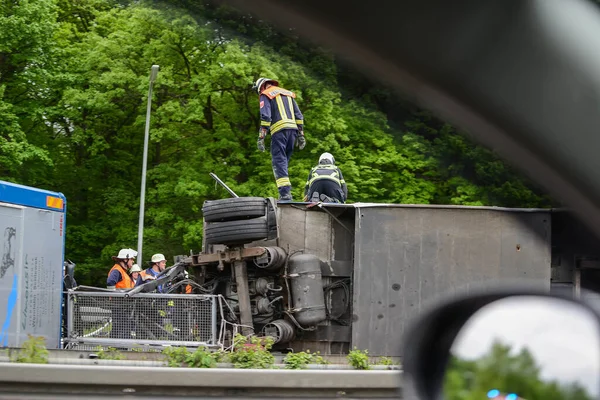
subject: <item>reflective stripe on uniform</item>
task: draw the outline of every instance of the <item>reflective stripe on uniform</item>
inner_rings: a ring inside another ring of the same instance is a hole
[[[283,178],[276,179],[276,183],[277,187],[290,186],[291,186],[291,182],[289,178],[290,177],[281,177]]]
[[[295,126],[296,124],[295,128],[298,129],[298,125],[303,125],[303,120],[294,119],[294,111],[293,102],[291,97],[287,97],[288,102],[289,106],[290,114],[290,121],[294,122]]]
[[[331,180],[335,182],[339,185],[341,186],[340,180],[337,178],[331,175],[318,175],[314,177],[308,182],[309,187],[314,181],[324,179]]]
[[[271,135],[283,129],[299,129],[293,117],[294,113],[292,99],[291,97],[287,97],[289,108],[290,106],[289,116],[283,101],[282,94],[275,97],[277,105],[278,110],[281,120],[274,123],[270,126]]]
[[[294,121],[295,120],[280,120],[272,125],[271,128],[271,134],[273,134],[281,130],[286,129],[299,129]]]
[[[289,117],[290,120],[294,120],[294,110],[293,106],[292,99],[291,97],[286,97],[288,101],[289,109],[290,112]],[[286,117],[288,117],[287,114],[286,112]]]
[[[262,121],[261,119],[261,124],[259,125],[266,127],[270,127],[271,123],[272,122],[266,121]]]
[[[331,180],[335,182],[341,186],[345,181],[339,179],[338,168],[334,165],[320,165],[320,166],[313,168],[311,172],[312,178],[307,181],[306,185],[310,186],[314,181],[321,179],[326,179]],[[334,172],[331,174],[318,174],[318,170],[328,170]]]

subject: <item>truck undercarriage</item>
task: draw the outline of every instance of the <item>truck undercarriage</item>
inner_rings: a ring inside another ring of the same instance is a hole
[[[339,325],[349,325],[351,279],[343,277],[324,284],[319,257],[303,249],[293,249],[276,246],[256,246],[261,241],[278,241],[277,207],[274,199],[256,198],[233,198],[206,202],[203,208],[205,216],[205,247],[210,251],[188,256],[175,256],[176,263],[150,281],[131,290],[114,292],[90,287],[78,287],[69,291],[67,302],[72,309],[67,314],[66,330],[70,346],[102,343],[103,337],[116,347],[130,347],[134,342],[138,345],[159,345],[161,341],[188,346],[205,345],[219,347],[232,347],[234,334],[266,336],[273,338],[275,350],[285,350],[294,339],[317,329],[317,325],[326,321]],[[325,296],[334,291],[342,296],[333,311],[326,305]],[[89,320],[95,320],[106,328],[85,326],[81,321],[84,316]],[[114,334],[117,322],[122,325],[133,319],[118,338]],[[194,330],[202,330],[203,320],[210,335],[194,335]],[[108,310],[112,319],[100,316],[102,310]],[[148,296],[152,296],[153,310],[148,308]],[[161,294],[153,293],[159,285],[163,288]],[[202,311],[201,302],[212,305]],[[167,301],[163,308],[156,304]]]

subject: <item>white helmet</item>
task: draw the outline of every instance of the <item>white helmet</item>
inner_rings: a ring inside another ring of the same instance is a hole
[[[268,82],[273,84],[275,86],[279,86],[279,82],[275,80],[267,78],[262,77],[258,79],[257,80],[252,88],[256,90],[259,95],[260,93],[263,85]]]
[[[332,154],[326,152],[322,154],[321,155],[319,159],[319,164],[335,164],[335,160]]]
[[[131,267],[130,273],[139,272],[143,271],[142,270],[141,267],[137,264],[133,264],[132,269]]]
[[[126,249],[121,249],[118,254],[115,258],[122,259],[127,259],[136,258],[138,254],[137,251],[134,250],[130,248],[124,248]]]
[[[151,259],[151,263],[157,263],[162,261],[166,261],[166,259],[164,255],[159,253],[158,254],[154,254]]]

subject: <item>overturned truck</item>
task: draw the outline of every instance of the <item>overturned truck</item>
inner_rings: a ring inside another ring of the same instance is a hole
[[[354,346],[368,350],[373,355],[400,356],[399,342],[404,329],[423,307],[448,292],[467,290],[469,285],[505,279],[527,280],[549,288],[551,280],[551,210],[533,209],[506,209],[490,207],[422,206],[374,204],[276,204],[272,199],[250,198],[231,198],[204,203],[205,230],[203,253],[186,258],[186,262],[194,267],[197,283],[221,276],[222,284],[216,292],[223,295],[236,314],[236,322],[244,333],[252,332],[274,337],[279,348],[309,349],[327,354],[345,354]]]
[[[70,290],[66,346],[72,348],[96,345],[122,347],[175,345],[229,347],[235,333],[265,335],[275,338],[275,350],[309,350],[329,354],[344,354],[354,347],[368,349],[372,356],[401,356],[400,341],[405,329],[424,307],[449,293],[468,291],[471,286],[492,285],[503,279],[530,282],[550,289],[576,291],[587,276],[580,271],[579,265],[593,266],[598,257],[594,239],[586,249],[569,246],[584,231],[566,212],[549,209],[512,209],[492,207],[370,204],[359,203],[350,205],[293,203],[278,204],[271,198],[247,197],[207,201],[204,205],[204,241],[202,251],[196,254],[176,256],[175,264],[160,279],[127,292]],[[120,301],[134,322],[127,339],[115,337],[115,311]],[[169,284],[169,294],[152,293],[158,284]],[[192,293],[183,294],[182,287],[193,287]],[[561,222],[553,228],[553,217]],[[105,315],[94,314],[99,308]]]
[[[312,350],[327,354],[345,354],[354,346],[368,350],[374,356],[400,356],[399,344],[404,329],[423,307],[443,294],[464,289],[475,283],[493,283],[500,279],[528,280],[549,288],[551,280],[551,210],[481,207],[356,204],[349,205],[292,203],[279,205],[271,198],[245,197],[204,202],[204,243],[201,253],[176,257],[176,264],[167,270],[162,278],[124,293],[70,291],[70,303],[76,312],[69,314],[68,343],[82,345],[97,345],[99,340],[115,346],[130,343],[153,345],[168,342],[175,345],[228,347],[235,333],[267,335],[276,339],[274,349]],[[102,340],[102,329],[82,325],[82,315],[89,319],[94,307],[112,311],[112,319],[101,319],[110,335]],[[134,326],[126,329],[136,333],[135,337],[116,338],[114,323],[127,318],[114,313],[123,308],[129,310],[128,319],[134,319]],[[158,284],[168,284],[172,288],[193,287],[192,294],[180,294],[175,289],[168,294],[151,293]]]

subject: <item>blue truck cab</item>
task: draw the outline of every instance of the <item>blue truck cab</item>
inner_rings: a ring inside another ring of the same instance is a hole
[[[0,347],[20,347],[29,335],[45,337],[47,349],[56,349],[61,347],[61,340],[62,303],[66,216],[66,197],[61,193],[0,181]]]

